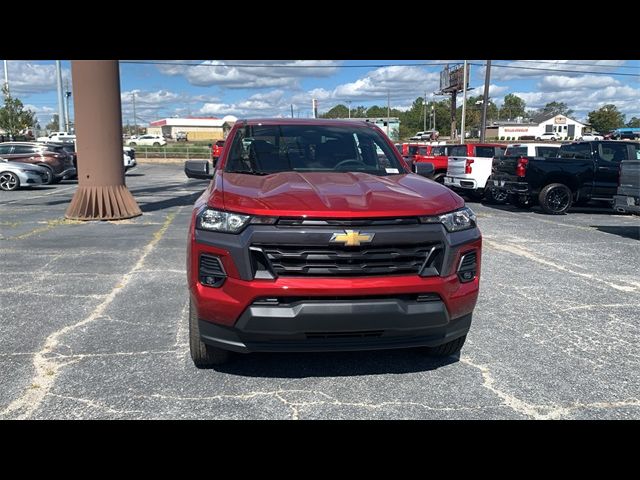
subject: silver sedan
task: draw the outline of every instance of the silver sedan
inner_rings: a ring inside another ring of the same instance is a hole
[[[48,172],[44,168],[34,165],[18,162],[11,162],[4,159],[0,159],[0,190],[11,191],[16,190],[22,186],[29,186],[43,184],[46,180]]]

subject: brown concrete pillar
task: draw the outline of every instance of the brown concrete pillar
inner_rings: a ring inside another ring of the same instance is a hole
[[[81,220],[113,220],[130,218],[143,214],[125,184],[124,176],[119,68],[118,61],[88,60],[72,61],[72,72],[76,135],[76,145],[78,160],[78,188],[66,212],[66,218]]]

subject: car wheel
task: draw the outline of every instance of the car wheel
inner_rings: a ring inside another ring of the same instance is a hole
[[[160,143],[156,142],[154,142],[153,145],[153,147],[160,147]]]
[[[464,344],[466,339],[466,335],[458,338],[439,346],[433,347],[424,347],[424,350],[427,355],[437,357],[445,357],[453,355],[459,353]]]
[[[189,340],[191,357],[194,363],[197,368],[209,368],[216,365],[221,365],[225,363],[230,359],[231,353],[230,351],[208,345],[203,342],[200,337],[198,318],[197,312],[191,300],[189,306]]]
[[[43,167],[47,172],[46,177],[43,181],[44,186],[45,185],[51,185],[54,181],[54,174],[52,168],[46,164],[40,164],[37,166]]]
[[[134,142],[130,142],[128,145],[128,146],[132,147],[136,147],[134,146],[138,145]]]
[[[509,194],[504,190],[500,190],[492,188],[491,189],[488,185],[485,189],[484,197],[489,203],[498,204],[506,204],[508,200]]]
[[[539,194],[539,202],[542,209],[545,213],[556,215],[564,214],[568,211],[572,204],[572,191],[566,185],[558,183],[553,183],[544,187]]]
[[[17,190],[20,186],[20,181],[18,177],[12,172],[2,172],[0,175],[0,189],[6,191],[10,191]]]

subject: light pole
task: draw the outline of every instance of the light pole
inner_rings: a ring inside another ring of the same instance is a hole
[[[9,93],[9,89],[8,70],[8,61],[6,60],[4,60],[4,85],[6,88],[6,92],[8,96]]]
[[[463,103],[462,107],[461,130],[461,136],[460,143],[463,144],[465,143],[465,127],[466,105],[467,81],[466,82],[467,74],[467,62],[465,59],[464,63],[463,74]]]
[[[482,144],[485,140],[486,120],[489,94],[490,72],[491,64],[491,60],[487,60],[484,89],[482,117],[481,124],[480,141]]]
[[[427,110],[427,103],[426,99],[427,97],[427,93],[425,90],[425,95],[423,100],[424,118],[423,127],[423,131],[424,131],[428,130],[426,128]]]
[[[56,60],[57,82],[58,106],[58,130],[61,130],[64,126],[66,122],[65,118],[63,97],[62,82],[61,62],[58,60]]]
[[[351,119],[351,111],[350,106],[352,102],[353,101],[349,100],[345,102],[348,104],[348,118]]]

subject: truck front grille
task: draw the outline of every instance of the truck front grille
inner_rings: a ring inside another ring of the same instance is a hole
[[[359,276],[403,274],[439,275],[444,250],[442,244],[433,244],[394,246],[377,246],[355,247],[329,246],[295,246],[255,244],[252,246],[262,251],[268,260],[273,274],[280,276]]]

